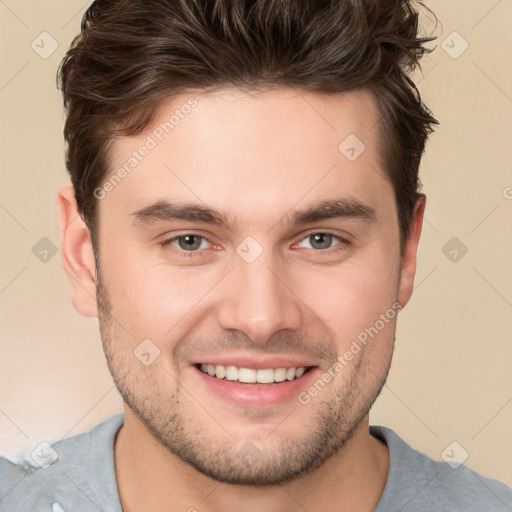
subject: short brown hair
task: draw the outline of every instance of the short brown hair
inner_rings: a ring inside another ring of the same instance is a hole
[[[149,125],[157,108],[164,100],[190,90],[199,89],[204,91],[233,86],[251,90],[286,87],[327,94],[365,89],[374,93],[379,111],[379,153],[382,164],[394,189],[398,215],[401,248],[407,235],[418,196],[418,168],[427,138],[438,122],[422,102],[417,88],[408,75],[418,64],[423,54],[430,51],[423,44],[436,38],[418,36],[419,11],[413,7],[415,3],[430,12],[422,3],[411,0],[95,0],[84,15],[80,33],[74,40],[59,69],[58,78],[67,114],[64,135],[67,144],[66,163],[74,188],[79,212],[89,229],[94,247],[98,228],[96,188],[101,186],[108,173],[108,148],[114,136],[138,134]]]

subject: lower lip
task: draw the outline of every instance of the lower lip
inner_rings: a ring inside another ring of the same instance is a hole
[[[321,371],[319,367],[310,368],[305,374],[299,378],[293,380],[270,384],[244,383],[213,377],[203,372],[198,368],[194,366],[193,368],[196,372],[203,383],[211,390],[222,398],[240,406],[257,407],[261,407],[281,404],[293,399],[298,400],[298,396],[300,392],[309,386],[311,382],[315,380]]]

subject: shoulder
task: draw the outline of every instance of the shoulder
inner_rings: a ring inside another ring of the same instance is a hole
[[[117,414],[86,432],[50,443],[42,442],[31,452],[16,461],[12,461],[0,456],[0,512],[38,511],[51,512],[55,503],[73,507],[76,511],[101,509],[91,478],[93,467],[96,474],[100,470],[93,458],[103,457],[104,465],[109,465],[105,457],[108,451],[98,455],[97,447],[110,441],[123,423],[124,414]],[[69,510],[61,505],[61,507],[55,506],[52,510]]]
[[[372,426],[369,433],[385,442],[390,450],[390,467],[387,481],[377,512],[384,512],[398,508],[404,512],[420,510],[427,511],[449,510],[453,512],[512,512],[512,490],[501,482],[484,477],[462,464],[437,461],[412,448],[393,431],[387,427]]]

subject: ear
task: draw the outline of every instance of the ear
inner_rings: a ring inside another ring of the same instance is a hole
[[[398,301],[403,308],[408,302],[412,294],[416,269],[416,262],[417,250],[421,233],[426,203],[426,196],[422,193],[417,201],[414,209],[413,216],[407,237],[403,249],[401,262],[400,279],[398,294]]]
[[[88,317],[98,317],[96,293],[96,286],[97,270],[89,230],[79,214],[73,187],[67,186],[60,189],[57,196],[58,206],[58,216],[60,236],[61,251],[63,262],[63,266],[73,289],[72,303],[75,309],[81,314]]]

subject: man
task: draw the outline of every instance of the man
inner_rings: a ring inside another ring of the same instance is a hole
[[[271,511],[512,511],[512,490],[463,466],[454,469],[415,451],[388,428],[369,426],[368,414],[385,381],[392,357],[397,315],[411,298],[426,197],[417,192],[419,161],[435,121],[407,76],[426,50],[417,34],[418,14],[412,1],[312,0],[98,0],[86,11],[81,32],[61,65],[60,78],[66,109],[67,165],[73,185],[58,192],[63,262],[73,288],[73,305],[81,315],[98,318],[108,366],[124,401],[124,411],[87,432],[56,443],[34,459],[15,465],[3,459],[0,465],[1,511]]]

